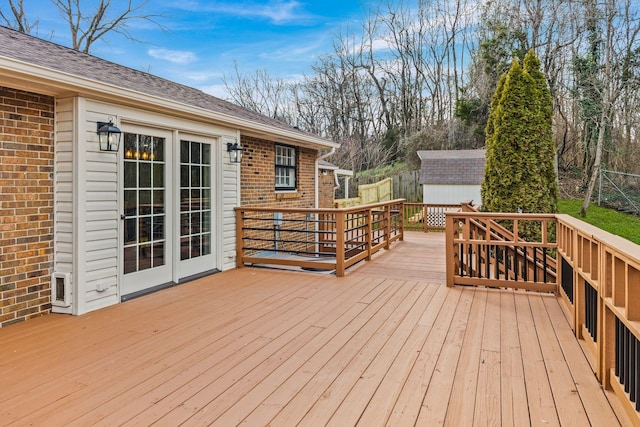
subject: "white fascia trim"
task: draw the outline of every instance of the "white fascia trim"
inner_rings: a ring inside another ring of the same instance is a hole
[[[352,170],[338,169],[337,168],[336,173],[337,175],[344,176],[353,176],[354,174],[354,172]]]
[[[43,67],[36,65],[3,57],[0,57],[0,73],[5,69],[9,75],[24,80],[36,80],[41,83],[62,89],[87,95],[98,95],[102,98],[113,99],[121,99],[129,104],[134,103],[145,104],[151,109],[173,110],[185,114],[192,115],[249,130],[261,132],[299,142],[329,148],[337,148],[340,144],[310,135],[303,135],[292,129],[291,131],[257,123],[253,121],[226,114],[213,111],[166,99],[110,84]]]

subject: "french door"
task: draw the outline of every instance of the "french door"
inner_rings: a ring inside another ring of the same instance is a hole
[[[179,192],[180,196],[179,231],[179,269],[181,278],[211,270],[216,267],[213,241],[214,235],[212,227],[214,210],[212,204],[212,159],[213,155],[212,142],[202,138],[192,138],[180,140],[180,167]]]
[[[121,186],[122,196],[121,235],[123,283],[121,292],[123,296],[180,280],[193,275],[216,269],[214,221],[215,207],[212,203],[214,197],[213,190],[214,140],[202,137],[181,138],[174,144],[173,133],[132,127],[133,132],[124,133]]]
[[[122,231],[122,254],[124,279],[121,294],[125,295],[140,291],[172,281],[172,258],[171,193],[167,185],[170,181],[170,163],[171,157],[168,142],[168,135],[136,133],[124,133],[123,173],[122,188],[123,194]]]

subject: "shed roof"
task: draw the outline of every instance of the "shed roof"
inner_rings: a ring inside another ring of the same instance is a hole
[[[443,185],[477,185],[481,184],[484,178],[484,169],[486,161],[484,148],[475,150],[424,150],[416,152],[421,160],[420,180],[420,184]]]
[[[169,106],[177,110],[187,107],[219,123],[233,124],[241,129],[268,134],[272,133],[287,136],[290,142],[298,139],[302,142],[335,148],[338,144],[303,131],[280,121],[246,109],[196,89],[141,71],[130,68],[4,27],[0,26],[0,75],[8,84],[13,81],[31,84],[27,87],[33,91],[50,88],[50,94],[60,94],[62,89],[71,94],[82,94],[84,89],[93,93],[101,93],[107,97],[117,88],[124,90],[120,97],[125,98],[128,93],[133,99],[146,97],[151,102],[159,99],[170,101]]]

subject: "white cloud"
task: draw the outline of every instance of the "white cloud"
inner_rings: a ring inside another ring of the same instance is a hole
[[[165,49],[149,49],[148,54],[152,57],[157,59],[164,60],[175,63],[180,64],[186,64],[194,62],[198,60],[197,56],[193,52],[185,51],[181,51]]]
[[[201,82],[216,78],[222,78],[222,72],[191,71],[192,72],[186,72],[182,74],[185,78],[197,82]]]
[[[216,85],[211,85],[207,86],[199,87],[199,89],[208,94],[215,96],[219,98],[224,99],[226,98],[228,94],[227,94],[225,86],[222,84],[214,84]]]
[[[263,4],[255,2],[217,2],[214,4],[208,4],[190,1],[178,6],[184,10],[232,15],[238,17],[266,19],[276,24],[280,24],[309,19],[309,15],[301,11],[302,5],[298,0],[273,0]]]

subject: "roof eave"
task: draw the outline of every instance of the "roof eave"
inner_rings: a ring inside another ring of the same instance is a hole
[[[112,84],[95,80],[5,57],[0,57],[0,75],[18,82],[24,82],[24,89],[32,91],[36,88],[42,88],[45,94],[54,96],[75,94],[85,96],[94,97],[100,100],[139,105],[146,109],[165,112],[170,111],[176,112],[182,116],[197,117],[204,120],[239,128],[241,132],[245,132],[280,139],[289,143],[316,147],[320,149],[340,147],[338,143],[308,134],[303,134],[299,131],[292,128],[291,131],[226,114],[144,93]]]

